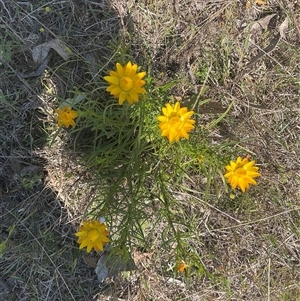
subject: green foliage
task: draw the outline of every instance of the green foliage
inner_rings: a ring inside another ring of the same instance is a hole
[[[10,245],[12,245],[11,237],[15,230],[15,226],[14,224],[8,228],[8,233],[7,237],[0,242],[0,259],[2,258],[5,252],[9,249]]]
[[[8,62],[11,60],[12,54],[12,44],[10,42],[6,42],[3,40],[1,40],[0,47],[0,58],[2,58]]]
[[[75,151],[83,152],[85,163],[94,175],[94,180],[89,184],[95,186],[98,196],[90,202],[89,206],[86,210],[86,217],[105,217],[106,221],[109,226],[112,246],[116,252],[135,246],[151,251],[158,244],[167,252],[174,254],[174,261],[186,258],[186,254],[197,253],[190,248],[192,238],[197,232],[197,226],[191,222],[191,217],[188,213],[189,208],[196,200],[193,195],[199,195],[204,205],[212,194],[221,195],[224,191],[223,171],[225,162],[232,153],[232,143],[226,141],[217,145],[212,145],[208,137],[210,130],[225,117],[232,105],[222,114],[214,119],[208,126],[203,126],[198,120],[195,129],[190,135],[190,139],[170,144],[166,138],[162,137],[158,125],[157,116],[161,115],[161,108],[168,102],[174,103],[171,91],[178,83],[178,81],[169,82],[159,87],[153,87],[154,79],[148,74],[147,83],[147,94],[137,103],[131,106],[126,103],[122,106],[118,105],[116,100],[110,98],[108,93],[99,88],[91,93],[86,92],[80,101],[75,101],[81,93],[77,91],[74,95],[74,101],[69,99],[79,116],[76,127],[71,131],[74,141]],[[199,256],[192,256],[193,265],[197,274],[202,275],[206,273]],[[189,103],[189,109],[209,102],[209,100],[199,101],[199,96],[194,98],[194,103]],[[196,114],[197,120],[201,117]],[[200,180],[195,182],[195,178]],[[163,224],[164,228],[159,227]]]

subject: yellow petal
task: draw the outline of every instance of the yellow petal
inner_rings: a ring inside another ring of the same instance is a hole
[[[122,67],[120,63],[116,63],[116,66],[117,72],[121,78],[122,77],[124,76],[124,68]]]
[[[119,104],[121,105],[125,102],[127,95],[126,93],[122,91],[121,93],[120,91],[119,100]]]
[[[117,77],[109,76],[104,76],[104,78],[107,82],[117,85],[119,84],[119,79]]]

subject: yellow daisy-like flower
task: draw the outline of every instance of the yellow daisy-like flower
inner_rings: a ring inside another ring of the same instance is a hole
[[[138,66],[137,64],[133,64],[129,62],[123,66],[119,63],[116,63],[116,71],[110,71],[110,76],[105,76],[104,79],[110,84],[106,91],[110,92],[110,94],[119,99],[119,104],[121,105],[127,100],[129,104],[132,104],[139,101],[139,94],[146,94],[146,89],[142,88],[146,82],[142,79],[146,76],[146,72],[137,72]]]
[[[91,220],[87,221],[83,221],[77,233],[75,233],[75,236],[79,237],[77,242],[80,244],[79,249],[83,249],[83,248],[87,247],[87,252],[89,253],[93,247],[95,251],[103,251],[103,247],[106,243],[110,241],[108,237],[108,232],[106,228],[106,225],[102,223],[98,220]]]
[[[260,174],[258,171],[259,167],[253,166],[255,165],[255,161],[249,161],[248,157],[244,158],[238,157],[236,161],[237,162],[231,161],[230,160],[230,164],[225,167],[227,172],[226,172],[224,176],[233,189],[237,187],[239,187],[243,192],[250,187],[250,184],[257,185],[257,182],[253,179],[260,176]]]
[[[176,268],[179,273],[182,273],[190,266],[183,261],[181,261],[177,264]]]
[[[195,121],[189,118],[194,114],[194,111],[188,111],[187,107],[180,108],[180,103],[176,101],[175,106],[168,103],[165,105],[167,106],[162,108],[163,115],[157,117],[158,121],[160,121],[159,127],[160,127],[162,133],[161,135],[167,137],[170,143],[175,141],[179,141],[180,138],[184,138],[188,139],[189,137],[188,133],[194,129],[194,125]]]
[[[64,107],[56,109],[55,111],[57,114],[57,118],[58,126],[60,127],[63,125],[67,127],[68,128],[71,124],[71,126],[75,126],[76,122],[72,119],[74,119],[79,116],[78,115],[78,114],[68,106],[64,106]]]

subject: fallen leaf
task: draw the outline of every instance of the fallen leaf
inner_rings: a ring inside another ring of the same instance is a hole
[[[284,22],[280,24],[279,29],[280,37],[285,39],[286,37],[286,33],[288,29],[289,21],[288,23],[288,18],[286,17],[284,21],[282,21]]]
[[[107,257],[102,255],[99,259],[96,266],[95,271],[97,278],[100,283],[108,276],[108,268],[106,266],[106,261]]]
[[[46,47],[42,45],[39,45],[33,48],[32,55],[33,61],[37,64],[41,64],[48,56],[50,49],[49,47]]]
[[[86,255],[83,255],[83,259],[86,264],[91,267],[96,267],[97,265],[98,258],[92,257],[88,255],[84,254]]]
[[[272,18],[276,16],[276,14],[273,14],[269,15],[265,16],[267,17],[262,18],[254,23],[251,28],[251,35],[258,34],[258,35],[262,33],[263,31],[268,29],[268,26]]]
[[[77,104],[83,100],[88,96],[84,93],[79,92],[79,94],[78,94],[72,99],[73,98],[68,98],[61,103],[61,106],[68,106],[72,107]]]
[[[68,51],[68,47],[60,40],[58,39],[54,39],[37,46],[33,48],[32,54],[33,60],[36,64],[41,64],[48,56],[49,52],[51,48],[55,50],[63,59],[67,61],[69,59],[70,51]]]
[[[110,277],[115,276],[119,273],[125,271],[131,271],[135,269],[136,269],[136,265],[131,257],[127,259],[120,255],[112,254],[110,254],[105,252],[101,256],[98,261],[95,270],[95,272],[97,276],[99,282],[102,282],[106,277]]]
[[[186,284],[180,280],[173,278],[169,278],[167,281],[167,283],[169,283],[173,285],[175,285],[183,289],[184,288],[186,287]]]

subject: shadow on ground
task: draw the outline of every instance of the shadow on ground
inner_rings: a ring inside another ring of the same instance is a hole
[[[0,217],[1,221],[0,236],[0,300],[92,300],[100,289],[93,269],[84,263],[76,242],[74,233],[79,222],[76,218],[83,213],[83,207],[90,195],[75,191],[84,190],[78,179],[85,176],[85,172],[75,158],[69,156],[69,141],[63,141],[59,135],[51,147],[51,134],[57,129],[53,111],[61,101],[71,96],[74,86],[80,89],[86,84],[97,80],[99,76],[99,68],[112,54],[111,42],[118,35],[120,28],[120,20],[108,1],[62,1],[51,3],[44,1],[32,1],[28,2],[6,1],[1,7],[0,60],[1,64],[0,87]],[[65,43],[72,54],[67,62],[53,48],[46,58],[46,65],[34,63],[32,52],[35,47],[53,39],[59,39]],[[73,205],[78,201],[78,206],[70,206],[69,200]]]

